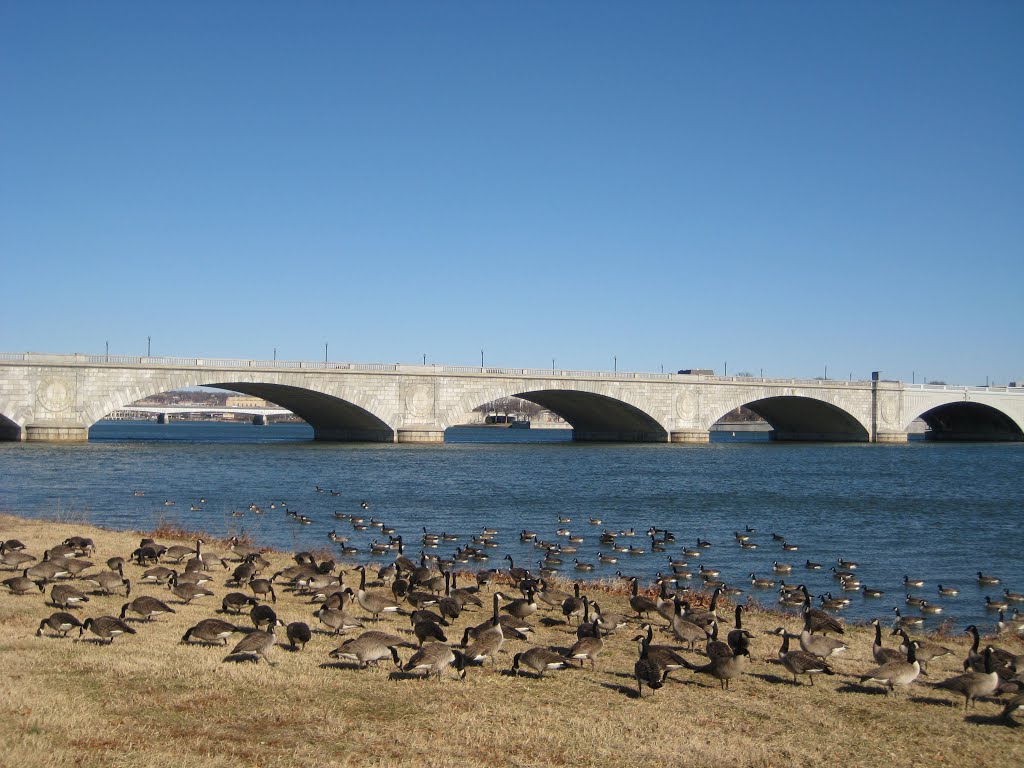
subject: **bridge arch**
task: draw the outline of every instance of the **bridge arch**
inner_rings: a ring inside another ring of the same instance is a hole
[[[552,387],[540,382],[527,382],[527,387],[511,385],[480,389],[464,396],[457,407],[452,409],[445,420],[446,427],[455,425],[476,407],[503,397],[515,397],[532,402],[558,415],[573,427],[573,440],[582,441],[649,442],[668,442],[670,432],[640,403],[630,402],[619,394],[600,390],[608,388],[600,385],[587,389],[576,387]]]
[[[306,385],[258,380],[241,381],[194,375],[175,375],[160,378],[144,387],[133,387],[112,392],[104,401],[93,406],[87,414],[88,427],[112,412],[144,398],[163,392],[199,386],[215,387],[263,398],[291,411],[308,423],[314,430],[315,440],[393,442],[395,430],[371,410],[374,404],[357,401],[363,398],[344,396],[351,393],[329,393]]]
[[[871,439],[869,427],[853,414],[829,401],[805,395],[767,394],[766,396],[739,399],[729,407],[717,409],[710,414],[711,418],[706,425],[708,429],[724,416],[736,408],[745,407],[759,416],[772,426],[771,438],[775,440],[798,441],[865,442]]]
[[[919,417],[926,423],[930,430],[926,435],[929,440],[950,441],[1002,441],[1011,442],[1024,441],[1024,426],[1007,413],[993,406],[974,400],[965,400],[962,395],[958,398],[951,397],[947,401],[916,409],[905,415],[909,417],[908,423]]]

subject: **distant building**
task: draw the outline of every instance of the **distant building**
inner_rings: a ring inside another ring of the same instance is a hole
[[[268,402],[261,398],[247,395],[230,395],[225,400],[225,406],[231,408],[265,408],[271,406]]]

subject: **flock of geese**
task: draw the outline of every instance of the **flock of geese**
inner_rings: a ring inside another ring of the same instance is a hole
[[[753,634],[744,624],[744,604],[723,615],[722,598],[734,594],[713,569],[702,567],[698,576],[712,596],[679,585],[693,577],[686,562],[669,557],[668,575],[657,578],[654,590],[641,590],[639,577],[618,574],[629,591],[627,614],[601,607],[614,593],[604,585],[585,594],[582,583],[558,579],[553,560],[568,555],[573,544],[566,517],[559,518],[559,544],[545,543],[537,532],[523,531],[518,536],[545,552],[536,569],[519,567],[505,554],[500,568],[458,569],[459,564],[488,561],[499,531],[485,528],[449,558],[426,554],[427,549],[458,537],[423,531],[419,558],[406,556],[404,539],[379,520],[365,519],[368,503],[361,502],[362,514],[337,513],[338,520],[375,528],[390,538],[375,553],[390,557],[372,572],[363,564],[345,574],[334,561],[310,552],[295,552],[288,566],[275,571],[265,551],[232,538],[220,554],[204,549],[205,541],[165,546],[147,537],[133,552],[96,564],[93,540],[75,535],[35,555],[16,539],[0,542],[0,567],[21,573],[0,582],[12,595],[43,595],[44,601],[59,610],[41,618],[35,634],[90,635],[107,646],[123,635],[136,635],[157,618],[199,605],[220,602],[219,616],[205,618],[188,628],[179,642],[231,648],[224,661],[253,660],[274,664],[273,651],[278,645],[301,651],[315,634],[327,634],[338,641],[329,658],[362,668],[389,661],[406,673],[439,679],[450,671],[464,680],[472,666],[496,666],[514,640],[510,672],[538,677],[572,666],[596,670],[610,635],[625,632],[637,646],[632,676],[637,696],[660,689],[678,669],[711,677],[725,690],[750,669]],[[770,633],[780,643],[774,660],[788,672],[794,684],[836,674],[836,660],[847,648],[843,624],[822,606],[815,606],[807,586],[782,584],[783,601],[800,608],[800,631],[779,627]],[[961,673],[935,684],[962,697],[965,709],[981,698],[1009,695],[1002,712],[1009,719],[1024,706],[1024,657],[982,641],[977,626],[966,627],[973,640]],[[876,666],[857,675],[862,684],[879,684],[891,695],[917,681],[932,660],[955,652],[932,640],[910,635],[918,623],[897,610],[889,630],[876,618],[872,657]],[[120,614],[79,618],[74,611],[87,609],[91,595],[124,595]],[[568,630],[565,647],[529,646],[536,620]],[[311,618],[285,624],[274,610],[280,599],[302,606]],[[1024,622],[1001,616],[998,630],[1024,638]],[[842,560],[835,569],[844,584],[856,580],[857,564]],[[367,628],[386,616],[408,623],[408,630]],[[650,529],[651,544],[674,541],[669,531]],[[606,531],[600,537],[612,553],[619,536]],[[774,580],[750,576],[754,587],[775,588]],[[655,643],[655,629],[672,636],[671,644]],[[332,530],[331,540],[344,547],[348,539]],[[735,533],[739,546],[749,542],[749,533]],[[1006,601],[1024,602],[1024,597],[1006,591]],[[463,623],[475,611],[486,620]],[[586,571],[586,564],[574,559],[574,569]],[[253,627],[241,627],[244,612]],[[885,632],[898,640],[886,646]]]

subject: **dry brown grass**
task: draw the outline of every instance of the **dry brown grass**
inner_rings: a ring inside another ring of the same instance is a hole
[[[139,635],[117,639],[112,646],[33,636],[39,621],[54,610],[37,594],[20,598],[0,592],[0,764],[30,768],[38,766],[166,766],[199,761],[206,767],[269,766],[511,765],[515,766],[612,765],[697,766],[938,765],[1018,766],[1024,763],[1024,731],[999,721],[999,704],[985,700],[965,718],[959,699],[922,681],[895,699],[858,686],[854,675],[870,667],[871,632],[859,627],[848,630],[851,652],[836,665],[842,674],[795,688],[782,668],[772,662],[778,641],[761,633],[781,624],[777,613],[753,611],[748,623],[755,634],[751,671],[725,692],[712,680],[681,671],[662,689],[639,700],[633,696],[634,631],[624,629],[612,636],[596,671],[574,669],[536,680],[506,674],[513,654],[528,644],[509,640],[497,671],[472,667],[464,684],[449,676],[440,684],[391,677],[389,664],[368,671],[327,665],[337,639],[318,633],[304,652],[271,651],[278,664],[223,663],[224,649],[177,644],[187,627],[214,614],[227,587],[217,585],[217,602],[176,607],[177,615],[150,623],[135,623]],[[138,534],[100,530],[76,523],[31,521],[0,515],[0,538],[20,538],[34,554],[74,533],[93,537],[98,547],[94,562],[133,550]],[[284,622],[302,620],[317,628],[312,604],[286,593],[275,607]],[[536,644],[566,648],[575,638],[564,625],[536,621]],[[125,598],[95,596],[79,616],[117,615]],[[959,671],[960,659],[933,661],[931,680],[940,680]],[[601,594],[608,608],[629,612],[621,585],[611,584],[617,594]],[[481,622],[484,613],[466,613],[448,637],[456,642],[463,626]],[[145,585],[133,592],[171,599],[167,589]],[[406,618],[382,620],[382,627],[407,631]],[[946,640],[965,652],[967,641],[955,636]],[[271,559],[284,566],[288,556],[271,552]]]

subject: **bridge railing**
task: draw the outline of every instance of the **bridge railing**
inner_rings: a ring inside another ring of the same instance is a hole
[[[493,375],[535,378],[550,378],[667,381],[703,381],[719,383],[728,382],[774,386],[804,386],[823,385],[861,388],[870,383],[863,380],[778,378],[758,376],[720,376],[704,374],[661,373],[467,366],[337,362],[327,361],[250,360],[214,358],[132,356],[126,355],[56,354],[22,352],[0,352],[0,362],[64,365],[114,365],[219,368],[235,369],[246,368],[265,370],[323,370],[395,373],[424,373]],[[1024,394],[1024,387],[935,385],[901,383],[904,390]]]

